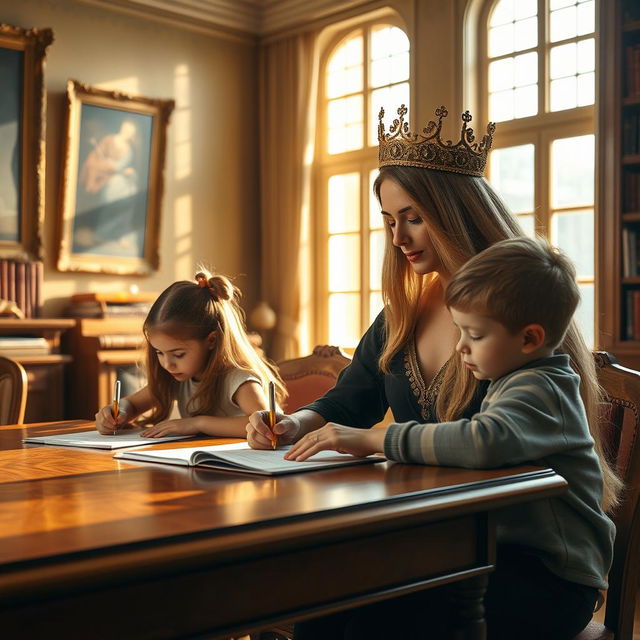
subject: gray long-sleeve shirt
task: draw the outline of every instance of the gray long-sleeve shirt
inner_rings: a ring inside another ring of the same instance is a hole
[[[388,459],[404,462],[475,468],[491,468],[529,463],[552,468],[568,482],[568,491],[564,495],[505,508],[497,513],[497,539],[499,544],[513,544],[528,548],[554,573],[564,579],[598,588],[607,588],[606,576],[611,564],[615,527],[601,509],[603,484],[601,466],[595,452],[579,390],[579,377],[570,366],[568,356],[562,354],[535,361],[492,382],[479,411],[470,418],[450,422],[422,424],[414,421],[390,425],[384,442],[384,452]]]

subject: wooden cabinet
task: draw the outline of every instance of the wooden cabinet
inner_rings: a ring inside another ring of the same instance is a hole
[[[132,316],[114,318],[78,318],[71,321],[75,326],[66,334],[64,341],[65,350],[73,356],[73,365],[69,369],[67,380],[67,417],[71,419],[93,419],[99,408],[111,402],[115,379],[122,380],[122,396],[126,396],[145,384],[142,368],[144,356],[142,326],[144,318]]]
[[[598,146],[597,150],[598,172],[598,319],[599,347],[615,354],[621,363],[636,369],[640,368],[640,4],[635,0],[609,0],[600,3]]]
[[[64,372],[72,359],[70,355],[61,353],[61,337],[66,331],[74,326],[74,321],[70,319],[0,319],[0,336],[23,336],[44,337],[49,344],[50,353],[39,355],[19,355],[13,352],[8,356],[24,365],[28,379],[28,392],[25,419],[26,423],[62,420],[66,413],[64,399],[65,395]]]

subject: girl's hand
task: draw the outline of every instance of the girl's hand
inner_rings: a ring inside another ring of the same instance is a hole
[[[147,429],[141,433],[141,437],[150,438],[177,435],[194,435],[202,433],[197,426],[196,418],[182,418],[163,421]]]
[[[363,457],[382,451],[386,429],[381,428],[375,429],[361,429],[349,427],[333,423],[327,423],[326,425],[303,436],[287,453],[284,457],[289,460],[304,461],[321,450],[334,450],[338,452]]]
[[[104,435],[112,435],[118,430],[126,426],[136,417],[131,410],[130,403],[123,400],[120,404],[117,419],[112,416],[112,405],[110,404],[102,408],[95,416],[97,430]]]
[[[246,427],[248,444],[255,449],[272,449],[272,433],[268,425],[268,411],[263,410],[255,412],[249,416],[249,422]],[[300,423],[296,418],[290,415],[276,414],[276,424],[274,428],[274,434],[276,435],[278,444],[290,444],[295,440],[300,430]]]

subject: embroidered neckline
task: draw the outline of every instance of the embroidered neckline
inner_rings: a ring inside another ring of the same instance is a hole
[[[405,374],[409,381],[410,387],[419,404],[422,418],[426,420],[430,420],[430,409],[434,406],[437,395],[442,383],[447,365],[450,362],[451,358],[446,361],[436,373],[428,387],[426,385],[418,364],[415,340],[411,339],[407,347],[404,352],[404,362]]]

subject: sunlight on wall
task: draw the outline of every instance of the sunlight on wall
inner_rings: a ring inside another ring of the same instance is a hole
[[[179,65],[175,68],[174,79],[174,93],[176,104],[172,120],[174,140],[174,176],[177,181],[191,175],[192,169],[191,106],[190,100],[191,96],[191,82],[187,65]]]
[[[140,95],[139,82],[138,77],[126,77],[98,83],[95,86],[101,89],[112,91],[116,91],[136,95]]]
[[[192,250],[193,214],[192,197],[189,193],[175,198],[172,215],[173,225],[173,232],[175,240],[175,257],[174,261],[175,267],[175,274],[181,278],[190,279],[193,275],[194,268]]]

